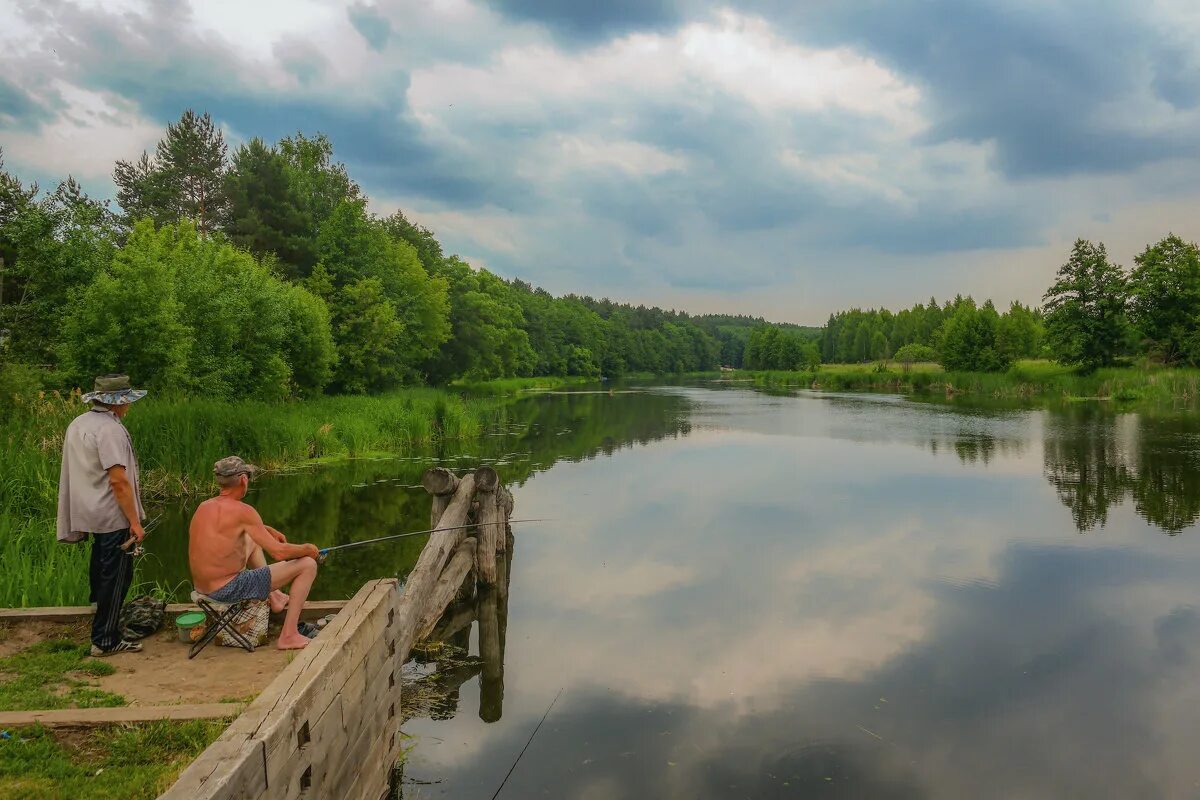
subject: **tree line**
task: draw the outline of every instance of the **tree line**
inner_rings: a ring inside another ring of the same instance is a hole
[[[811,369],[821,363],[936,360],[951,370],[997,371],[1019,358],[1050,357],[1091,370],[1136,355],[1167,364],[1200,363],[1200,251],[1174,234],[1145,249],[1130,272],[1110,261],[1103,245],[1079,240],[1038,309],[1014,302],[1005,310],[961,296],[899,310],[853,308],[832,314],[822,328],[774,324],[748,316],[690,314],[575,295],[556,297],[519,279],[507,280],[445,252],[434,233],[398,211],[384,217],[368,212],[368,198],[338,160],[328,137],[299,133],[272,143],[254,137],[231,152],[211,116],[188,111],[168,127],[154,151],[115,165],[116,206],[90,198],[72,177],[47,193],[5,171],[0,157],[0,360],[28,366],[28,380],[56,386],[81,385],[95,374],[121,369],[146,386],[228,398],[376,392],[402,385],[524,376],[618,376],[627,372],[670,373],[713,369],[719,365],[757,369]]]
[[[144,385],[229,398],[375,392],[401,385],[522,376],[589,376],[710,370],[726,359],[741,361],[742,343],[761,318],[705,317],[572,295],[556,297],[521,280],[506,280],[444,251],[433,233],[399,212],[383,217],[368,212],[368,197],[335,158],[329,138],[299,133],[272,143],[254,137],[231,152],[211,116],[188,111],[169,127],[153,152],[115,164],[116,206],[90,198],[72,177],[46,193],[0,168],[0,353],[6,362],[37,366],[46,384],[76,385],[99,373],[123,369]]]
[[[854,309],[833,313],[819,333],[754,330],[744,353],[750,368],[803,370],[822,363],[859,363],[892,359],[908,364],[917,361],[937,361],[950,370],[995,372],[1003,370],[1020,358],[1050,358],[1086,372],[1135,358],[1162,365],[1200,365],[1200,248],[1172,233],[1138,254],[1130,271],[1111,261],[1103,244],[1079,239],[1037,309],[1015,302],[1001,314],[990,300],[978,305],[973,298],[958,296],[941,304],[934,298],[895,313],[885,309]]]

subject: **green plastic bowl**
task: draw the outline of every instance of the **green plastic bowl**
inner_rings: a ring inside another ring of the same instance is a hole
[[[206,620],[206,615],[202,612],[186,612],[180,615],[176,619],[176,623],[178,635],[181,642],[186,643],[192,643],[192,630],[198,626],[203,626]]]

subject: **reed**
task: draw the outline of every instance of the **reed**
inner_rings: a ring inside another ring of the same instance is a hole
[[[174,398],[147,398],[132,409],[126,419],[142,465],[143,497],[152,501],[211,489],[211,464],[221,457],[235,453],[270,470],[318,459],[328,460],[381,452],[404,454],[444,441],[472,441],[503,421],[505,401],[499,397],[473,397],[443,390],[418,388],[372,397],[331,397],[280,404],[249,401],[235,402]],[[5,453],[0,469],[0,606],[81,605],[88,602],[88,548],[56,545],[54,530],[63,430],[84,409],[75,395],[47,394],[18,406],[0,426],[0,441]]]
[[[1028,360],[1017,362],[1004,373],[946,372],[936,365],[917,364],[906,372],[897,365],[885,363],[858,365],[823,365],[815,371],[754,371],[738,373],[762,386],[800,386],[832,391],[882,391],[904,393],[939,393],[997,398],[1041,398],[1055,400],[1101,399],[1122,403],[1193,403],[1200,398],[1200,369],[1141,366],[1110,367],[1086,375],[1050,361]]]

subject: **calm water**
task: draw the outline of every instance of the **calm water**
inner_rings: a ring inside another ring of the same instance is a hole
[[[425,526],[429,500],[413,484],[426,465],[464,455],[462,463],[494,462],[515,486],[518,517],[555,517],[555,523],[517,526],[506,610],[501,604],[504,663],[458,673],[450,707],[405,725],[416,741],[405,768],[404,798],[490,798],[557,693],[560,699],[505,786],[501,798],[888,798],[1199,797],[1200,765],[1193,746],[1200,731],[1200,549],[1194,524],[1200,513],[1200,414],[1122,414],[1084,403],[1060,410],[916,402],[888,396],[768,395],[734,387],[661,387],[631,394],[554,395],[523,401],[482,452],[421,454],[409,461],[364,462],[265,481],[253,499],[270,523],[326,542]],[[331,561],[317,584],[325,596],[346,596],[365,578],[406,570],[422,542],[367,548]],[[477,652],[478,625],[467,642]]]

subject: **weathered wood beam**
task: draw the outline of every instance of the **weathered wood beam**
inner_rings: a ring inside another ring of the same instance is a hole
[[[430,634],[446,609],[454,599],[464,581],[465,577],[473,568],[477,547],[477,539],[467,538],[460,544],[432,589],[417,627],[416,640],[420,641]]]
[[[465,522],[475,493],[473,475],[467,475],[460,479],[456,490],[440,519],[436,529],[430,536],[407,579],[396,610],[398,619],[396,646],[402,653],[407,654],[416,640],[418,626],[424,617],[426,606],[432,590],[458,545],[466,535],[464,530],[447,530],[462,526]]]
[[[499,483],[495,470],[489,467],[483,467],[476,471],[475,476],[476,486],[489,488],[480,488],[477,495],[478,507],[476,514],[479,544],[476,553],[476,573],[481,584],[488,587],[495,586],[497,579],[496,562],[497,544],[504,536],[506,519],[499,504],[498,489],[502,488]]]
[[[432,496],[431,518],[430,527],[437,527],[441,517],[459,485],[460,479],[450,470],[444,467],[435,467],[427,470],[423,473],[421,481],[424,487]]]

